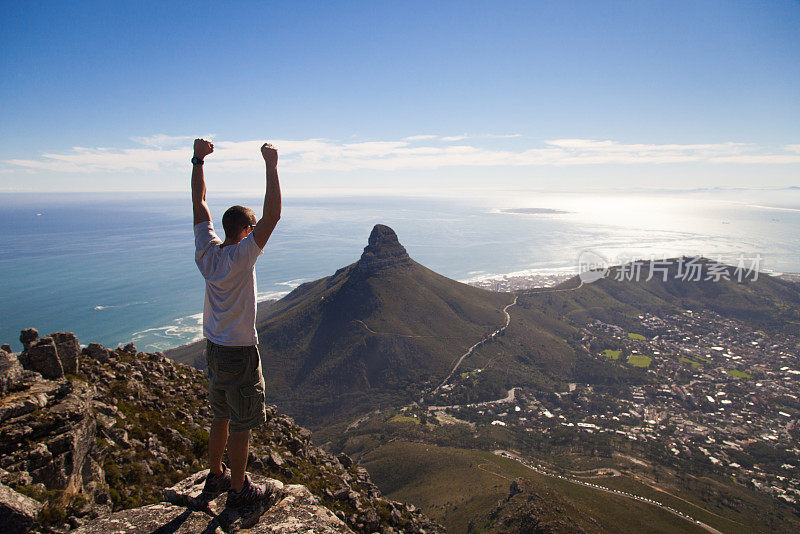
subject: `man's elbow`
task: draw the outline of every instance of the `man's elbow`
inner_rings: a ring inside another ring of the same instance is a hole
[[[268,212],[266,216],[270,223],[275,224],[277,224],[281,217],[281,215],[280,211],[276,211],[278,212]]]

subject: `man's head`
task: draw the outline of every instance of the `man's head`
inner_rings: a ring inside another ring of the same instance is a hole
[[[236,205],[229,208],[224,214],[222,219],[222,223],[227,242],[232,243],[237,243],[243,239],[257,222],[255,214],[252,210],[243,206]]]

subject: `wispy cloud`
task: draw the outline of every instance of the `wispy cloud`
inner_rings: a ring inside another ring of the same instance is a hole
[[[455,141],[459,141],[469,139],[505,139],[510,138],[521,137],[521,134],[477,134],[479,135],[471,134],[462,134],[460,135],[445,136],[440,138],[443,141],[450,142]]]
[[[404,138],[404,140],[409,141],[414,141],[427,140],[436,139],[440,137],[441,136],[429,134],[421,134],[419,135],[415,135]]]
[[[167,148],[181,146],[193,141],[194,137],[190,136],[170,136],[163,134],[155,134],[155,135],[144,137],[131,137],[131,140],[139,144],[156,148]],[[212,138],[214,135],[208,135],[204,138]]]
[[[798,153],[800,153],[800,144],[794,144],[792,145],[785,145],[783,148],[788,151]]]
[[[393,141],[366,140],[357,142],[327,139],[285,140],[270,140],[279,148],[282,172],[347,171],[361,169],[392,171],[396,170],[450,167],[555,166],[701,163],[754,164],[800,164],[800,144],[791,144],[772,150],[750,143],[733,142],[700,144],[655,144],[621,143],[616,141],[574,138],[548,140],[537,146],[515,150],[481,146],[480,138],[518,137],[518,135],[435,136],[424,134]],[[35,159],[11,159],[5,161],[7,169],[83,173],[106,172],[158,171],[184,167],[190,154],[191,136],[159,135],[132,139],[141,146],[130,148],[76,147],[66,153],[46,153]],[[232,172],[258,169],[261,165],[259,149],[264,140],[236,141],[215,140],[215,152],[211,157],[217,170]]]

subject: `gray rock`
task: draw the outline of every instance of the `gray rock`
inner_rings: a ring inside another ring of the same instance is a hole
[[[34,328],[29,328],[21,331],[19,340],[23,344],[24,350],[26,350],[39,339],[39,335],[38,331]]]
[[[199,498],[208,469],[190,476],[165,491],[165,502],[140,508],[122,511],[96,519],[81,526],[73,532],[81,534],[149,533],[153,532],[190,533],[202,532],[219,534],[245,531],[255,534],[293,534],[297,533],[340,534],[353,533],[350,529],[303,486],[293,485],[285,486],[279,481],[251,474],[253,482],[267,485],[270,497],[263,504],[236,511],[225,507],[226,494],[224,494],[209,502],[202,502]]]
[[[58,356],[56,346],[53,339],[49,337],[45,337],[29,347],[27,351],[30,369],[40,373],[44,378],[51,379],[57,379],[64,377],[64,371]]]
[[[3,395],[10,391],[17,389],[21,381],[23,374],[23,368],[16,356],[0,349],[0,395]]]
[[[2,344],[4,345],[0,346],[0,350],[2,350],[10,354],[14,353],[10,345],[8,344]]]
[[[297,485],[287,485],[284,489],[284,497],[276,503],[260,521],[247,532],[254,534],[293,534],[301,532],[305,533],[326,534],[349,533],[353,532],[343,521],[327,508],[322,505],[319,501],[305,486]]]
[[[144,507],[120,511],[91,521],[70,532],[77,534],[149,534],[155,532],[168,532],[178,534],[206,533],[211,534],[225,534],[218,524],[214,524],[214,519],[202,511],[195,511],[184,507],[162,502]]]
[[[110,360],[109,356],[108,351],[102,344],[92,342],[84,349],[84,353],[91,358],[101,363],[108,363]]]
[[[69,373],[73,374],[77,373],[78,365],[78,355],[81,349],[77,337],[71,332],[55,332],[49,335],[56,343],[58,357],[61,362],[64,373]]]
[[[271,465],[275,467],[279,467],[283,466],[285,462],[281,456],[275,451],[270,449],[268,460]]]
[[[137,354],[137,350],[135,346],[131,341],[130,343],[126,344],[122,350],[127,353],[135,355]]]
[[[42,504],[37,501],[19,493],[4,485],[0,484],[0,522],[3,532],[9,534],[25,533],[29,531],[32,526],[35,519],[42,508]]]
[[[96,423],[91,411],[91,399],[95,392],[94,387],[82,381],[47,381],[40,378],[40,382],[34,385],[24,398],[24,404],[16,413],[24,408],[23,413],[3,423],[0,435],[0,451],[15,451],[7,456],[11,462],[3,467],[9,470],[24,470],[28,472],[33,482],[46,484],[47,489],[80,489],[83,483],[82,470],[91,449],[95,446]],[[41,413],[34,414],[32,408],[42,408]],[[18,443],[27,441],[26,446],[20,447]]]

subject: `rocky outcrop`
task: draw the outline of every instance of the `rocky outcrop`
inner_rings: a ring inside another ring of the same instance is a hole
[[[253,481],[268,486],[268,496],[262,504],[239,510],[226,508],[226,495],[224,494],[209,502],[198,500],[208,471],[204,470],[187,478],[165,491],[165,501],[157,504],[121,511],[92,521],[77,529],[75,534],[142,534],[161,531],[194,533],[199,532],[231,533],[246,530],[252,534],[293,534],[302,532],[324,534],[337,534],[354,533],[351,529],[327,508],[303,485],[285,485],[280,481],[256,475],[252,477]]]
[[[479,531],[492,533],[547,534],[553,533],[582,534],[602,531],[600,525],[589,515],[576,507],[573,503],[562,496],[527,479],[518,478],[511,483],[508,496],[499,502],[497,506],[490,514],[488,523]]]
[[[38,331],[34,328],[29,328],[21,331],[19,340],[23,345],[24,350],[26,350],[39,339],[39,335]]]
[[[106,363],[110,361],[109,350],[101,344],[92,342],[84,349],[83,353],[90,357],[92,359],[97,361],[101,363]]]
[[[0,350],[0,396],[16,388],[20,384],[23,374],[23,368],[16,356],[4,350]]]
[[[4,484],[0,484],[0,524],[4,533],[11,534],[21,534],[29,531],[32,527],[42,507],[40,503],[13,490]]]
[[[30,345],[26,351],[27,355],[28,366],[30,369],[39,373],[45,378],[54,379],[60,378],[64,376],[64,371],[57,352],[57,348],[53,339],[49,337],[45,337]]]
[[[369,237],[368,244],[364,249],[361,257],[357,263],[357,270],[362,273],[371,273],[387,267],[399,265],[411,265],[411,260],[405,248],[400,244],[396,234],[390,227],[378,223],[374,227]]]
[[[24,349],[18,358],[20,363],[25,369],[29,369],[39,373],[46,379],[57,379],[63,377],[65,373],[74,374],[78,372],[78,355],[80,351],[80,345],[75,335],[70,332],[55,332],[45,338],[40,338],[37,329],[30,328],[22,331],[20,337]]]
[[[64,373],[75,374],[78,369],[78,355],[81,350],[77,337],[71,332],[54,332],[48,337],[52,338],[56,346],[58,356]]]
[[[132,525],[149,533],[163,525],[169,532],[228,532],[250,525],[252,532],[331,532],[424,532],[435,533],[443,530],[413,507],[384,499],[366,471],[346,456],[336,457],[312,445],[311,432],[300,427],[273,406],[267,406],[267,422],[252,432],[248,471],[276,488],[266,514],[246,518],[224,515],[224,499],[215,502],[213,514],[186,506],[203,475],[211,414],[207,398],[207,379],[203,372],[171,361],[159,353],[137,353],[132,345],[112,351],[98,344],[91,344],[76,356],[77,372],[50,379],[32,370],[22,370],[14,355],[0,353],[0,380],[10,385],[0,395],[0,482],[34,502],[25,501],[39,510],[32,528],[36,532],[63,532],[80,528],[85,532],[113,532],[113,525]],[[68,332],[39,340],[28,333],[26,354],[35,353],[39,343],[47,344],[50,354],[60,354],[60,343],[66,344],[65,354],[69,355],[78,341]],[[164,488],[172,487],[171,502],[162,502]]]
[[[22,391],[6,396],[0,409],[0,417],[2,433],[0,437],[0,467],[8,471],[11,478],[15,475],[18,485],[30,486],[40,484],[48,490],[65,490],[74,492],[83,490],[83,471],[88,452],[95,446],[96,422],[90,410],[94,389],[89,383],[65,380],[55,381],[39,379]],[[26,447],[20,447],[20,443],[28,443]]]

